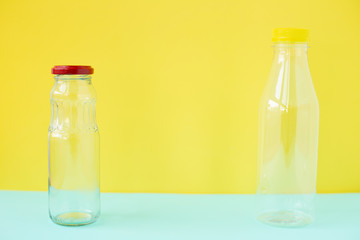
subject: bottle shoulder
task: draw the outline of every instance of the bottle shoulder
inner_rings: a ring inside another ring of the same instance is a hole
[[[279,99],[272,96],[269,96],[263,95],[259,103],[259,107],[260,109],[265,108],[281,108],[285,109],[297,107],[298,108],[310,107],[318,109],[319,108],[319,104],[316,95],[303,98],[298,98],[294,100],[290,101],[284,101],[283,99]]]
[[[267,81],[260,101],[260,105],[265,105],[278,104],[284,106],[290,106],[313,105],[318,105],[318,101],[314,86],[309,72],[303,71],[299,73],[293,74],[276,71],[272,71]]]

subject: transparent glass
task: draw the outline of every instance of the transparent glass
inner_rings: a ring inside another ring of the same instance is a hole
[[[257,217],[260,221],[270,225],[286,227],[293,227],[304,226],[312,222],[314,218],[314,200],[316,193],[317,156],[318,144],[319,112],[318,102],[309,71],[307,56],[307,43],[297,44],[279,43],[274,45],[274,56],[270,75],[260,102],[259,109],[258,144],[257,202]]]
[[[95,109],[96,105],[96,93],[89,75],[55,75],[55,83],[51,91],[51,119],[48,138],[49,152],[49,211],[50,217],[55,223],[63,225],[82,225],[94,222],[99,217],[100,211],[99,170],[99,134],[96,119]]]

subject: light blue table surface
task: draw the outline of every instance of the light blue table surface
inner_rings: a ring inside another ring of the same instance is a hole
[[[58,239],[105,239],[146,240],[193,240],[260,239],[332,239],[347,240],[353,239],[360,240],[360,194],[336,194],[318,195],[316,201],[317,217],[314,223],[304,228],[286,229],[271,227],[257,222],[254,216],[254,195],[221,195],[155,194],[130,194],[108,193],[102,194],[102,213],[100,219],[94,224],[78,227],[64,227],[52,223],[48,216],[47,197],[47,192],[0,191],[0,240],[25,239],[45,239],[49,240]]]

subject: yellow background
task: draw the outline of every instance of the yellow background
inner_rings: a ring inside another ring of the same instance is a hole
[[[47,190],[47,133],[50,116],[49,92],[54,82],[50,70],[53,65],[68,64],[87,64],[95,67],[94,84],[98,94],[97,114],[101,137],[101,191],[128,192],[244,193],[254,193],[256,174],[257,117],[258,104],[272,62],[271,35],[272,29],[278,27],[300,27],[310,29],[309,63],[320,106],[320,129],[317,190],[321,192],[360,192],[360,106],[360,0],[253,1],[203,1],[189,0],[173,1],[103,0],[99,1],[1,0],[0,8],[0,189],[31,190]]]

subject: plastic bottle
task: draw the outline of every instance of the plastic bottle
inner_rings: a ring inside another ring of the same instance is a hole
[[[259,105],[258,146],[258,169],[257,194],[258,208],[257,219],[267,224],[285,227],[291,227],[304,226],[312,222],[314,218],[314,199],[316,192],[317,154],[318,146],[319,112],[318,102],[310,74],[307,57],[308,39],[308,30],[286,28],[284,29],[275,29],[273,33],[274,55],[271,72]]]

